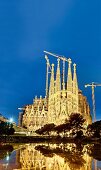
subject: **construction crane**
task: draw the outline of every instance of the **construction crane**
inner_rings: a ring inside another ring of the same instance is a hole
[[[25,110],[25,108],[18,108],[18,110]]]
[[[85,88],[90,87],[92,88],[92,101],[93,107],[93,111],[94,123],[96,120],[96,114],[95,101],[95,90],[94,92],[95,88],[95,87],[100,86],[101,86],[101,84],[96,83],[92,82],[93,83],[87,84],[86,83]]]
[[[47,54],[48,54],[57,58],[58,58],[63,61],[63,91],[65,88],[65,62],[68,62],[68,59],[66,57],[59,55],[57,55],[53,53],[46,51],[43,52]]]
[[[45,56],[47,68],[46,71],[46,97],[48,97],[48,86],[49,74],[51,72],[51,68],[49,60],[46,54]]]

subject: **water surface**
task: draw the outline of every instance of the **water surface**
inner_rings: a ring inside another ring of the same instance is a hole
[[[101,170],[101,145],[99,144],[94,144],[86,145],[70,143],[66,144],[60,143],[62,144],[39,143],[37,144],[22,144],[24,145],[19,144],[7,145],[0,148],[0,170]]]

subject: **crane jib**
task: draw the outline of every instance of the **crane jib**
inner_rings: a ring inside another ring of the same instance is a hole
[[[46,51],[43,52],[45,53],[55,57],[60,59],[64,61],[67,61],[68,63],[68,59],[66,57],[59,55],[57,55],[53,53]]]

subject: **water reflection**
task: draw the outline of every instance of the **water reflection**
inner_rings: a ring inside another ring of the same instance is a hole
[[[97,160],[101,161],[101,145],[99,144],[86,145],[78,144],[70,143],[72,144],[64,144],[60,143],[62,144],[27,144],[23,146],[22,147],[21,149],[16,151],[16,159],[15,164],[18,166],[13,166],[11,170],[54,170],[101,170],[100,166],[98,169],[97,164]],[[10,159],[6,156],[4,160],[2,162],[4,163],[6,159]],[[92,167],[92,162],[93,162],[95,166]],[[11,167],[10,165],[10,161],[9,163],[9,167]],[[1,169],[4,170],[6,169]]]
[[[83,153],[83,146],[81,145],[79,145],[79,148],[77,145],[73,144],[68,144],[62,145],[62,144],[58,146],[51,145],[47,146],[43,145],[37,146],[34,148],[36,149],[45,156],[49,157],[50,155],[51,159],[49,160],[48,158],[49,163],[47,162],[48,167],[49,165],[48,169],[58,169],[60,170],[71,169],[69,170],[76,169],[74,170],[79,169],[83,169],[81,168],[85,166],[85,165],[91,168],[91,158],[87,159],[87,155],[86,158]]]
[[[2,159],[6,157],[7,160],[9,160],[10,155],[13,150],[13,146],[11,145],[3,145],[1,146],[0,147],[0,159]]]

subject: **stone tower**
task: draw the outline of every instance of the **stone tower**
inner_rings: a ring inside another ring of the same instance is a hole
[[[72,62],[70,58],[68,60],[68,69],[67,82],[67,106],[68,114],[69,116],[72,112],[72,77],[71,64]]]
[[[49,93],[49,97],[48,101],[49,99],[48,104],[48,122],[54,122],[55,118],[56,120],[55,109],[55,105],[54,96],[53,98],[55,91],[55,87],[54,74],[54,64],[52,64],[51,75],[50,82]]]
[[[73,64],[74,68],[73,81],[73,111],[74,113],[78,113],[78,85],[76,71],[76,64],[75,63]]]

